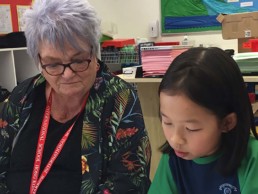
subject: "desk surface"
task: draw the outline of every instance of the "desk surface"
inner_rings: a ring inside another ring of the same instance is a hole
[[[162,78],[131,78],[126,75],[122,74],[117,75],[126,81],[132,83],[154,83],[161,82]],[[243,76],[245,82],[258,82],[258,76]]]
[[[119,74],[118,76],[128,82],[133,83],[157,83],[161,82],[162,78],[132,78],[128,76],[123,74]]]
[[[258,82],[258,76],[243,76],[245,82]]]

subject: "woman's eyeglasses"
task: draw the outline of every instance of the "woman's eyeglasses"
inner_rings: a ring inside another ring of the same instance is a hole
[[[39,59],[42,69],[44,69],[49,75],[56,76],[63,74],[66,68],[68,67],[74,72],[82,72],[87,70],[89,66],[90,62],[91,64],[91,59],[79,60],[75,60],[70,63],[66,64],[57,63],[49,64],[42,64],[41,58],[39,54]]]

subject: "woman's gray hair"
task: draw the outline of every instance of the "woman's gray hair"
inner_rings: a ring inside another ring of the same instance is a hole
[[[89,4],[87,0],[36,0],[33,5],[32,8],[25,12],[24,16],[25,26],[25,34],[27,42],[27,47],[28,53],[34,60],[38,65],[38,61],[39,47],[41,42],[44,41],[48,42],[56,48],[64,52],[64,45],[68,44],[77,50],[83,50],[78,41],[83,42],[89,44],[92,48],[92,54],[97,56],[99,49],[99,42],[101,35],[100,25],[100,21],[96,13],[94,8]]]

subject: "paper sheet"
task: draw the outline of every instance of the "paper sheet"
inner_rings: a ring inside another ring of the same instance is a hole
[[[18,27],[19,31],[24,31],[25,29],[25,23],[22,17],[23,17],[24,12],[28,9],[30,8],[30,6],[18,5],[16,6],[17,10],[18,23]]]
[[[13,32],[12,24],[11,11],[10,5],[0,5],[0,34],[6,34],[12,32]]]

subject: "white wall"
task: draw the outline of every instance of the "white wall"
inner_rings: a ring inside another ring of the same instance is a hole
[[[160,0],[88,0],[96,9],[102,21],[103,32],[108,32],[115,33],[114,38],[147,38],[151,41],[182,41],[184,34],[175,34],[167,36],[162,36],[159,32],[159,36],[156,38],[149,38],[148,27],[150,22],[153,21],[158,20],[160,25]],[[223,40],[221,35],[221,31],[215,31],[211,32],[188,33],[188,40],[195,40],[195,46],[202,44],[205,46],[217,46],[223,49],[235,49],[235,52],[237,52],[237,40]]]

